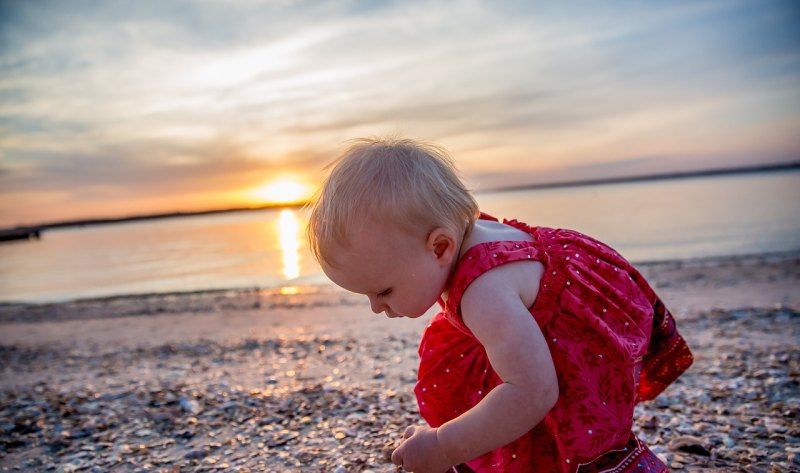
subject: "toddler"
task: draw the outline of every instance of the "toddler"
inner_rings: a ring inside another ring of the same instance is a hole
[[[340,287],[367,296],[373,311],[392,317],[420,317],[437,301],[441,309],[425,330],[419,347],[420,363],[415,391],[421,415],[430,426],[408,427],[391,460],[408,471],[440,473],[448,470],[486,472],[663,472],[667,468],[631,431],[635,403],[654,398],[692,364],[692,354],[676,330],[674,319],[637,270],[610,247],[575,231],[535,227],[511,219],[502,222],[479,211],[476,201],[461,182],[444,150],[436,146],[403,139],[365,139],[355,141],[336,163],[313,202],[308,232],[311,248],[326,275]]]

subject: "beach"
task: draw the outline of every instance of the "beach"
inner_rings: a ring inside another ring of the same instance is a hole
[[[44,305],[0,304],[0,359],[3,365],[0,398],[0,471],[165,471],[280,471],[382,472],[397,471],[388,458],[406,426],[420,422],[412,390],[416,379],[417,342],[433,311],[418,319],[389,319],[372,313],[365,299],[330,288],[287,293],[254,289],[107,298]],[[695,355],[695,365],[657,399],[638,406],[634,429],[674,471],[790,472],[800,469],[800,278],[800,255],[793,253],[637,264],[671,311]]]

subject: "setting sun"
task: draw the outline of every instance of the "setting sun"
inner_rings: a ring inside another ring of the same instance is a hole
[[[291,178],[286,178],[273,181],[248,192],[249,197],[261,203],[276,204],[298,203],[306,200],[310,197],[312,190],[308,185]]]

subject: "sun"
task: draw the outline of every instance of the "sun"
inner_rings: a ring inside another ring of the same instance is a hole
[[[248,196],[259,203],[276,204],[300,203],[305,201],[310,197],[311,191],[311,187],[295,179],[289,178],[282,178],[270,182],[259,187],[255,188],[248,192]]]

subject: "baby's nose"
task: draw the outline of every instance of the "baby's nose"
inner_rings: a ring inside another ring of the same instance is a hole
[[[379,314],[385,310],[385,305],[375,298],[370,297],[369,299],[370,303],[371,309],[375,314]]]

